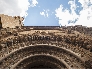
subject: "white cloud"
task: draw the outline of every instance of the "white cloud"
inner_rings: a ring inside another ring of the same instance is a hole
[[[47,9],[46,12],[46,16],[48,17],[49,16],[48,12],[51,10]]]
[[[55,10],[56,14],[55,13],[56,17],[60,18],[59,19],[59,24],[64,26],[67,25],[65,26],[69,25],[68,22],[71,21],[71,23],[75,23],[73,22],[78,18],[78,14],[77,16],[75,12],[74,11],[73,9],[71,13],[72,14],[70,14],[68,9],[62,10],[64,9],[62,5],[61,4],[59,8]]]
[[[49,9],[45,10],[43,9],[44,12],[40,12],[40,15],[43,15],[45,17],[49,17],[48,11],[49,13],[50,10]]]
[[[31,3],[31,7],[35,7],[36,5],[37,4],[38,4],[37,0],[29,0],[33,3]]]
[[[0,0],[0,14],[3,14],[11,16],[17,16],[26,17],[28,15],[27,11],[30,6],[30,4],[29,0]],[[32,3],[35,7],[37,3],[36,0],[32,0]],[[35,2],[36,2],[36,3],[35,4]]]
[[[40,15],[43,15],[45,18],[45,13],[44,12],[40,12]]]
[[[83,8],[79,13],[79,15],[77,15],[75,11],[78,6],[77,5],[76,3],[75,5],[75,0],[71,0],[73,1],[69,1],[68,4],[70,4],[70,10],[64,8],[63,5],[59,5],[61,6],[55,10],[56,14],[55,13],[56,17],[60,18],[59,19],[59,24],[64,26],[67,25],[65,26],[76,25],[81,25],[85,26],[92,27],[92,0],[79,0],[77,1],[81,3],[81,7],[83,7]],[[71,9],[71,13],[69,12]],[[76,22],[76,20],[77,20],[77,21]],[[68,23],[69,22],[71,23]]]

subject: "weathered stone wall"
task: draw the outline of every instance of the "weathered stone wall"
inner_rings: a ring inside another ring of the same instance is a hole
[[[2,28],[1,17],[0,18],[0,30]]]
[[[23,22],[22,22],[24,18],[19,16],[14,16],[14,17],[2,14],[0,14],[2,26],[3,28],[7,28],[7,27],[11,28],[15,28],[17,26],[21,27],[22,25],[23,27]]]

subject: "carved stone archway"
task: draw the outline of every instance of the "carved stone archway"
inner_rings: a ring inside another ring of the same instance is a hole
[[[64,35],[64,36],[61,37],[60,35],[55,35],[55,32],[54,34],[46,33],[48,35],[43,34],[43,36],[41,33],[37,33],[33,31],[33,33],[32,34],[28,34],[24,32],[22,32],[26,34],[18,34],[18,35],[5,40],[4,38],[3,42],[2,40],[0,44],[2,48],[0,52],[3,55],[0,55],[0,68],[3,69],[9,69],[7,68],[14,69],[19,69],[17,68],[21,69],[22,67],[25,68],[29,67],[30,68],[42,67],[48,68],[49,67],[53,68],[54,65],[57,68],[61,69],[61,67],[64,68],[70,69],[74,68],[79,69],[79,68],[81,69],[86,68],[85,65],[85,61],[91,60],[92,58],[90,57],[92,54],[85,49],[82,48],[84,47],[79,48],[78,45],[76,47],[76,43],[77,43],[80,41],[76,42],[75,36],[74,38],[73,36],[71,40],[69,35],[69,37]],[[61,63],[61,65],[60,65],[56,62],[54,62],[54,60],[55,60]],[[82,45],[81,41],[79,44],[80,45]],[[33,58],[35,60],[29,60]],[[53,61],[49,60],[52,59],[53,59]],[[43,65],[44,66],[39,66],[39,65]],[[87,51],[87,53],[83,53],[85,52]],[[38,59],[42,59],[41,61]],[[26,32],[28,32],[27,30]],[[32,30],[31,31],[32,33]],[[46,59],[43,59],[44,58]],[[35,66],[37,67],[34,67]]]

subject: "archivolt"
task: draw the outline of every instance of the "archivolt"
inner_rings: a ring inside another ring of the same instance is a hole
[[[7,68],[6,67],[11,67],[11,69],[14,65],[14,63],[16,68],[16,63],[17,63],[22,59],[24,59],[29,56],[36,55],[45,55],[49,56],[47,55],[51,56],[50,55],[55,57],[59,59],[57,60],[61,60],[59,61],[63,62],[64,66],[65,65],[68,69],[70,65],[70,67],[75,65],[72,63],[75,62],[76,63],[75,66],[78,64],[82,63],[83,64],[82,60],[80,58],[79,59],[75,53],[75,55],[72,53],[62,48],[56,46],[50,45],[46,45],[42,44],[44,45],[33,45],[27,46],[17,50],[10,54],[8,54],[8,56],[2,60],[1,67]],[[9,66],[5,65],[7,66],[3,66],[4,63],[7,63],[7,60],[9,62],[8,65]],[[81,67],[83,67],[83,65],[78,66]],[[11,57],[12,59],[13,60],[10,59]],[[62,60],[64,61],[61,61]]]

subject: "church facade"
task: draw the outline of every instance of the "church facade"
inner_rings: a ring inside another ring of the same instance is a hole
[[[57,26],[47,26],[49,27],[42,26],[38,27],[40,26],[23,26],[20,28],[15,28],[11,30],[11,28],[8,28],[9,30],[2,28],[2,30],[0,30],[0,32],[3,32],[0,35],[0,68],[3,69],[88,69],[86,68],[91,69],[92,67],[92,37],[86,35],[76,31],[71,31],[67,29],[61,28]]]

